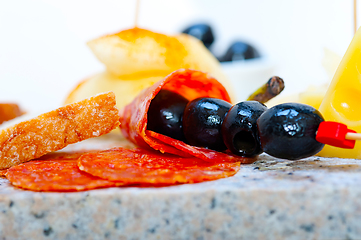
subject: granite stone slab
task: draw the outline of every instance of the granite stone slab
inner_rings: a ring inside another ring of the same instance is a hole
[[[225,179],[195,184],[188,184],[169,187],[153,188],[139,188],[133,187],[111,188],[71,193],[46,193],[26,191],[14,187],[5,179],[0,179],[0,239],[200,239],[361,239],[361,161],[349,159],[328,159],[317,157],[296,161],[287,161],[273,158],[262,154],[254,164],[244,165],[235,176]]]

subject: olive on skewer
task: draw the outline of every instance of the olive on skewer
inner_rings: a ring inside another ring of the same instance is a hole
[[[263,152],[275,157],[291,160],[295,160],[311,156],[322,150],[324,143],[315,139],[319,127],[324,120],[321,114],[314,108],[305,104],[293,103],[280,104],[269,109],[261,103],[254,101],[244,101],[233,106],[229,103],[220,99],[212,98],[199,98],[189,102],[184,97],[172,92],[161,90],[151,103],[148,113],[148,129],[174,138],[185,142],[191,145],[221,151],[228,149],[235,154],[246,157],[253,157]]]
[[[239,103],[235,105],[230,109],[223,122],[222,127],[222,132],[223,140],[228,149],[233,153],[239,155],[247,157],[253,157],[262,153],[261,145],[259,139],[257,128],[257,120],[263,112],[267,111],[267,107],[263,104],[259,102],[255,101],[245,101]]]
[[[209,148],[218,151],[222,151],[227,149],[223,141],[221,130],[222,124],[225,117],[227,113],[232,106],[230,103],[220,99],[214,98],[198,98],[188,103],[184,111],[183,122],[183,129],[185,136],[188,141],[190,145]]]
[[[285,159],[294,160],[311,156],[321,151],[324,145],[316,140],[316,133],[320,123],[324,121],[323,117],[316,109],[308,105],[297,103],[283,103],[275,106],[264,112],[257,121],[258,130],[263,151],[272,156]]]
[[[161,90],[155,97],[151,102],[149,108],[147,118],[148,118],[147,129],[182,141],[186,142],[183,131],[182,121],[184,109],[188,102],[188,100],[179,94],[171,91],[165,90]]]

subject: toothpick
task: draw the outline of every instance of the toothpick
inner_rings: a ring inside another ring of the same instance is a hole
[[[138,23],[139,13],[140,0],[136,0],[135,16],[135,20],[134,23],[136,29],[138,27]]]
[[[354,0],[353,3],[353,8],[354,12],[353,10],[354,18],[354,33],[356,33],[357,29],[357,0]]]
[[[361,134],[359,133],[347,133],[345,137],[345,139],[352,140],[361,140]]]

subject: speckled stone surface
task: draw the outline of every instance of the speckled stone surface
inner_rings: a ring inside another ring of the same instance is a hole
[[[159,188],[112,188],[72,193],[43,193],[26,191],[15,188],[5,179],[0,179],[0,239],[200,239],[361,239],[361,160],[339,159],[327,159],[314,157],[299,161],[286,161],[272,158],[262,154],[253,165],[244,165],[234,177],[208,182]]]

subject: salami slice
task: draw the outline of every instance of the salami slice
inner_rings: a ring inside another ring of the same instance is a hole
[[[162,88],[179,94],[190,100],[200,97],[212,97],[221,99],[230,102],[230,98],[224,87],[215,79],[204,72],[187,69],[181,69],[172,73],[162,80],[145,90],[133,100],[133,102],[126,106],[120,113],[121,129],[123,134],[130,140],[139,146],[145,148],[152,148],[161,152],[173,154],[184,157],[196,157],[209,162],[234,162],[251,163],[255,159],[244,158],[203,148],[191,146],[183,142],[152,131],[147,130],[147,111],[152,100]]]
[[[121,182],[125,184],[131,184],[160,185],[164,184],[169,185],[181,183],[195,183],[205,181],[214,180],[231,176],[237,173],[240,167],[240,162],[216,163],[207,162],[195,157],[183,158],[178,156],[167,154],[163,154],[157,151],[142,149],[134,149],[115,148],[95,153],[84,154],[79,159],[78,165],[80,169],[93,175],[112,181]]]
[[[15,186],[34,191],[79,191],[107,187],[112,187],[120,185],[91,175],[79,170],[77,163],[79,157],[82,153],[68,154],[60,153],[60,154],[44,156],[45,160],[37,160],[21,164],[8,169],[6,175],[7,179]]]
[[[5,177],[7,170],[8,169],[4,169],[0,170],[0,177]]]

